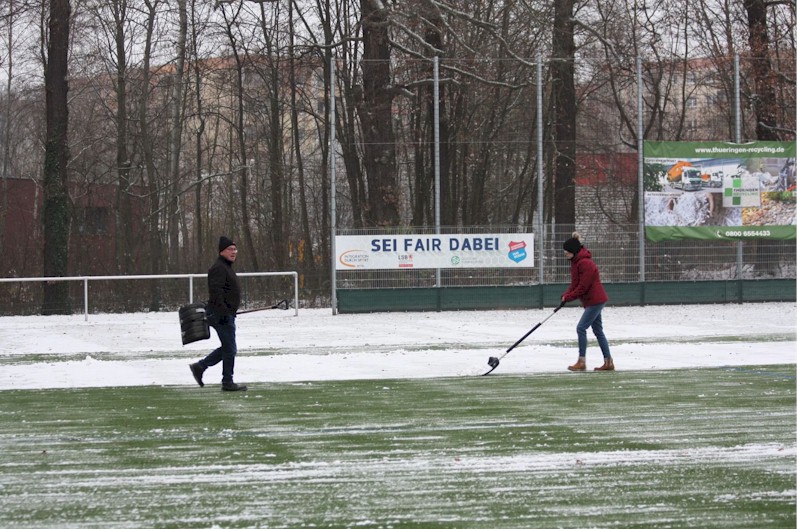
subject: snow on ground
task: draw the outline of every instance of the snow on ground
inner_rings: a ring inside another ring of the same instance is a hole
[[[249,384],[319,380],[441,377],[479,374],[488,369],[487,358],[500,355],[533,326],[553,313],[551,308],[536,310],[352,314],[333,315],[330,309],[300,309],[297,317],[293,311],[270,310],[240,315],[237,320],[239,353],[236,364],[236,381]],[[0,317],[0,389],[12,389],[194,384],[186,364],[197,360],[219,344],[214,331],[209,340],[182,346],[177,313],[100,314],[64,316]],[[762,303],[758,304],[607,307],[602,316],[618,370],[639,370],[797,363],[797,311],[794,303]],[[583,310],[575,305],[559,311],[501,361],[496,373],[551,373],[564,371],[577,357],[575,326]],[[589,369],[601,363],[600,351],[592,340],[587,357]],[[220,365],[206,371],[205,383],[219,382]]]

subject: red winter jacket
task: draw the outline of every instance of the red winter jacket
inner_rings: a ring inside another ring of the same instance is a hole
[[[571,259],[571,284],[563,295],[564,301],[568,302],[577,299],[581,301],[582,306],[586,307],[603,303],[608,302],[608,297],[599,277],[599,271],[595,263],[591,258],[591,254],[586,247],[582,247],[580,251]]]

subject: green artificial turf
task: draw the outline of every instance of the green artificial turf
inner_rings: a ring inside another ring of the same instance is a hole
[[[795,528],[795,451],[795,365],[757,367],[431,379],[259,384],[244,393],[221,393],[217,386],[149,387],[0,391],[0,528],[275,528],[282,527],[479,528]]]

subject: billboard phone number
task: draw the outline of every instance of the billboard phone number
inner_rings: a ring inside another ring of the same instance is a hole
[[[748,231],[726,231],[722,233],[723,236],[728,237],[767,237],[771,236],[771,232],[768,230],[750,230]]]

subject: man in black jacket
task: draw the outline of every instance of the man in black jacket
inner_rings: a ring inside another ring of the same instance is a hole
[[[221,342],[220,347],[214,350],[203,359],[189,366],[194,378],[200,386],[204,386],[202,379],[204,371],[209,367],[222,362],[222,391],[245,391],[247,387],[233,382],[233,375],[235,358],[237,351],[235,317],[240,304],[240,285],[232,266],[237,256],[237,248],[234,242],[226,236],[221,236],[219,242],[219,256],[215,262],[208,271],[208,281],[209,299],[206,310],[209,324],[215,329]]]

